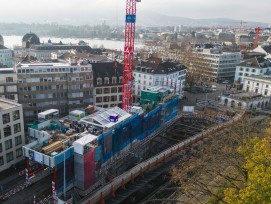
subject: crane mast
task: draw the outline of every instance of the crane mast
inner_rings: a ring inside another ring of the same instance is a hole
[[[132,74],[134,63],[134,45],[135,33],[136,11],[136,2],[140,2],[140,0],[126,0],[126,18],[124,36],[124,65],[123,72],[122,89],[123,93],[122,100],[122,109],[128,112],[129,112],[132,105],[132,90],[133,86],[132,81],[133,79]]]

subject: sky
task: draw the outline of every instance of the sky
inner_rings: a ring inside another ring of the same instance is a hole
[[[96,22],[101,20],[102,17],[116,22],[125,15],[125,4],[126,0],[1,0],[0,18],[0,22],[23,22],[30,23],[32,22],[47,23],[55,22],[65,24],[83,24]],[[238,20],[263,22],[267,23],[271,23],[270,6],[270,0],[189,0],[141,0],[137,7],[138,10],[146,12],[150,11],[167,15],[191,18],[229,18]]]

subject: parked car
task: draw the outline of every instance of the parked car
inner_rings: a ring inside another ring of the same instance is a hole
[[[217,89],[216,85],[211,85],[211,89],[213,92],[217,91]]]
[[[231,82],[229,80],[225,80],[221,82],[224,84],[229,84]]]

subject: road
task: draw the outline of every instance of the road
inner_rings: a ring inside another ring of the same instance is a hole
[[[193,93],[185,91],[184,96],[188,99],[186,100],[181,100],[180,102],[182,106],[195,106],[196,104],[196,102],[205,101],[207,97],[207,100],[214,100],[218,99],[218,96],[222,95],[222,92],[226,89],[226,85],[225,84],[211,83],[217,86],[217,91],[213,92],[205,93]]]

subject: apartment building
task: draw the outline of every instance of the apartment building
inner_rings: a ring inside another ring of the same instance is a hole
[[[73,110],[87,107],[87,105],[92,104],[92,65],[90,64],[82,65],[76,62],[67,63],[57,62],[52,62],[50,63],[36,63],[20,64],[17,66],[18,82],[18,88],[19,92],[18,101],[23,105],[25,121],[32,121],[37,119],[37,113],[50,109],[58,109],[60,112],[60,116],[68,115],[69,112]]]
[[[238,65],[236,68],[235,78],[235,82],[241,83],[241,85],[244,81],[244,79],[245,77],[254,75],[259,76],[263,75],[269,72],[269,69],[271,72],[271,65],[270,61],[265,59],[262,57],[256,57],[246,60]]]
[[[235,76],[236,67],[240,62],[242,56],[240,52],[223,52],[222,49],[218,48],[204,49],[199,48],[199,49],[194,50],[191,56],[191,61],[192,65],[191,68],[196,72],[200,74],[202,80],[216,81],[229,80],[233,81]]]
[[[0,71],[0,97],[4,97],[11,100],[18,100],[17,78],[17,74],[14,68],[1,68]]]
[[[105,63],[94,63],[92,64],[93,72],[93,102],[95,106],[106,108],[117,106],[120,107],[122,106],[122,83],[123,65],[117,62],[107,62]]]
[[[134,80],[133,85],[133,89],[134,101],[137,101],[140,96],[141,90],[145,90],[151,87],[156,86],[162,86],[174,88],[177,94],[182,97],[184,93],[185,82],[186,78],[186,67],[178,63],[168,61],[164,62],[158,58],[152,57],[145,61],[142,61],[137,65],[133,71],[133,78]]]
[[[22,105],[19,104],[13,101],[1,98],[0,101],[0,158],[0,172],[11,167],[14,164],[22,160],[23,159],[22,146],[25,145],[24,126],[24,121],[23,116]]]

